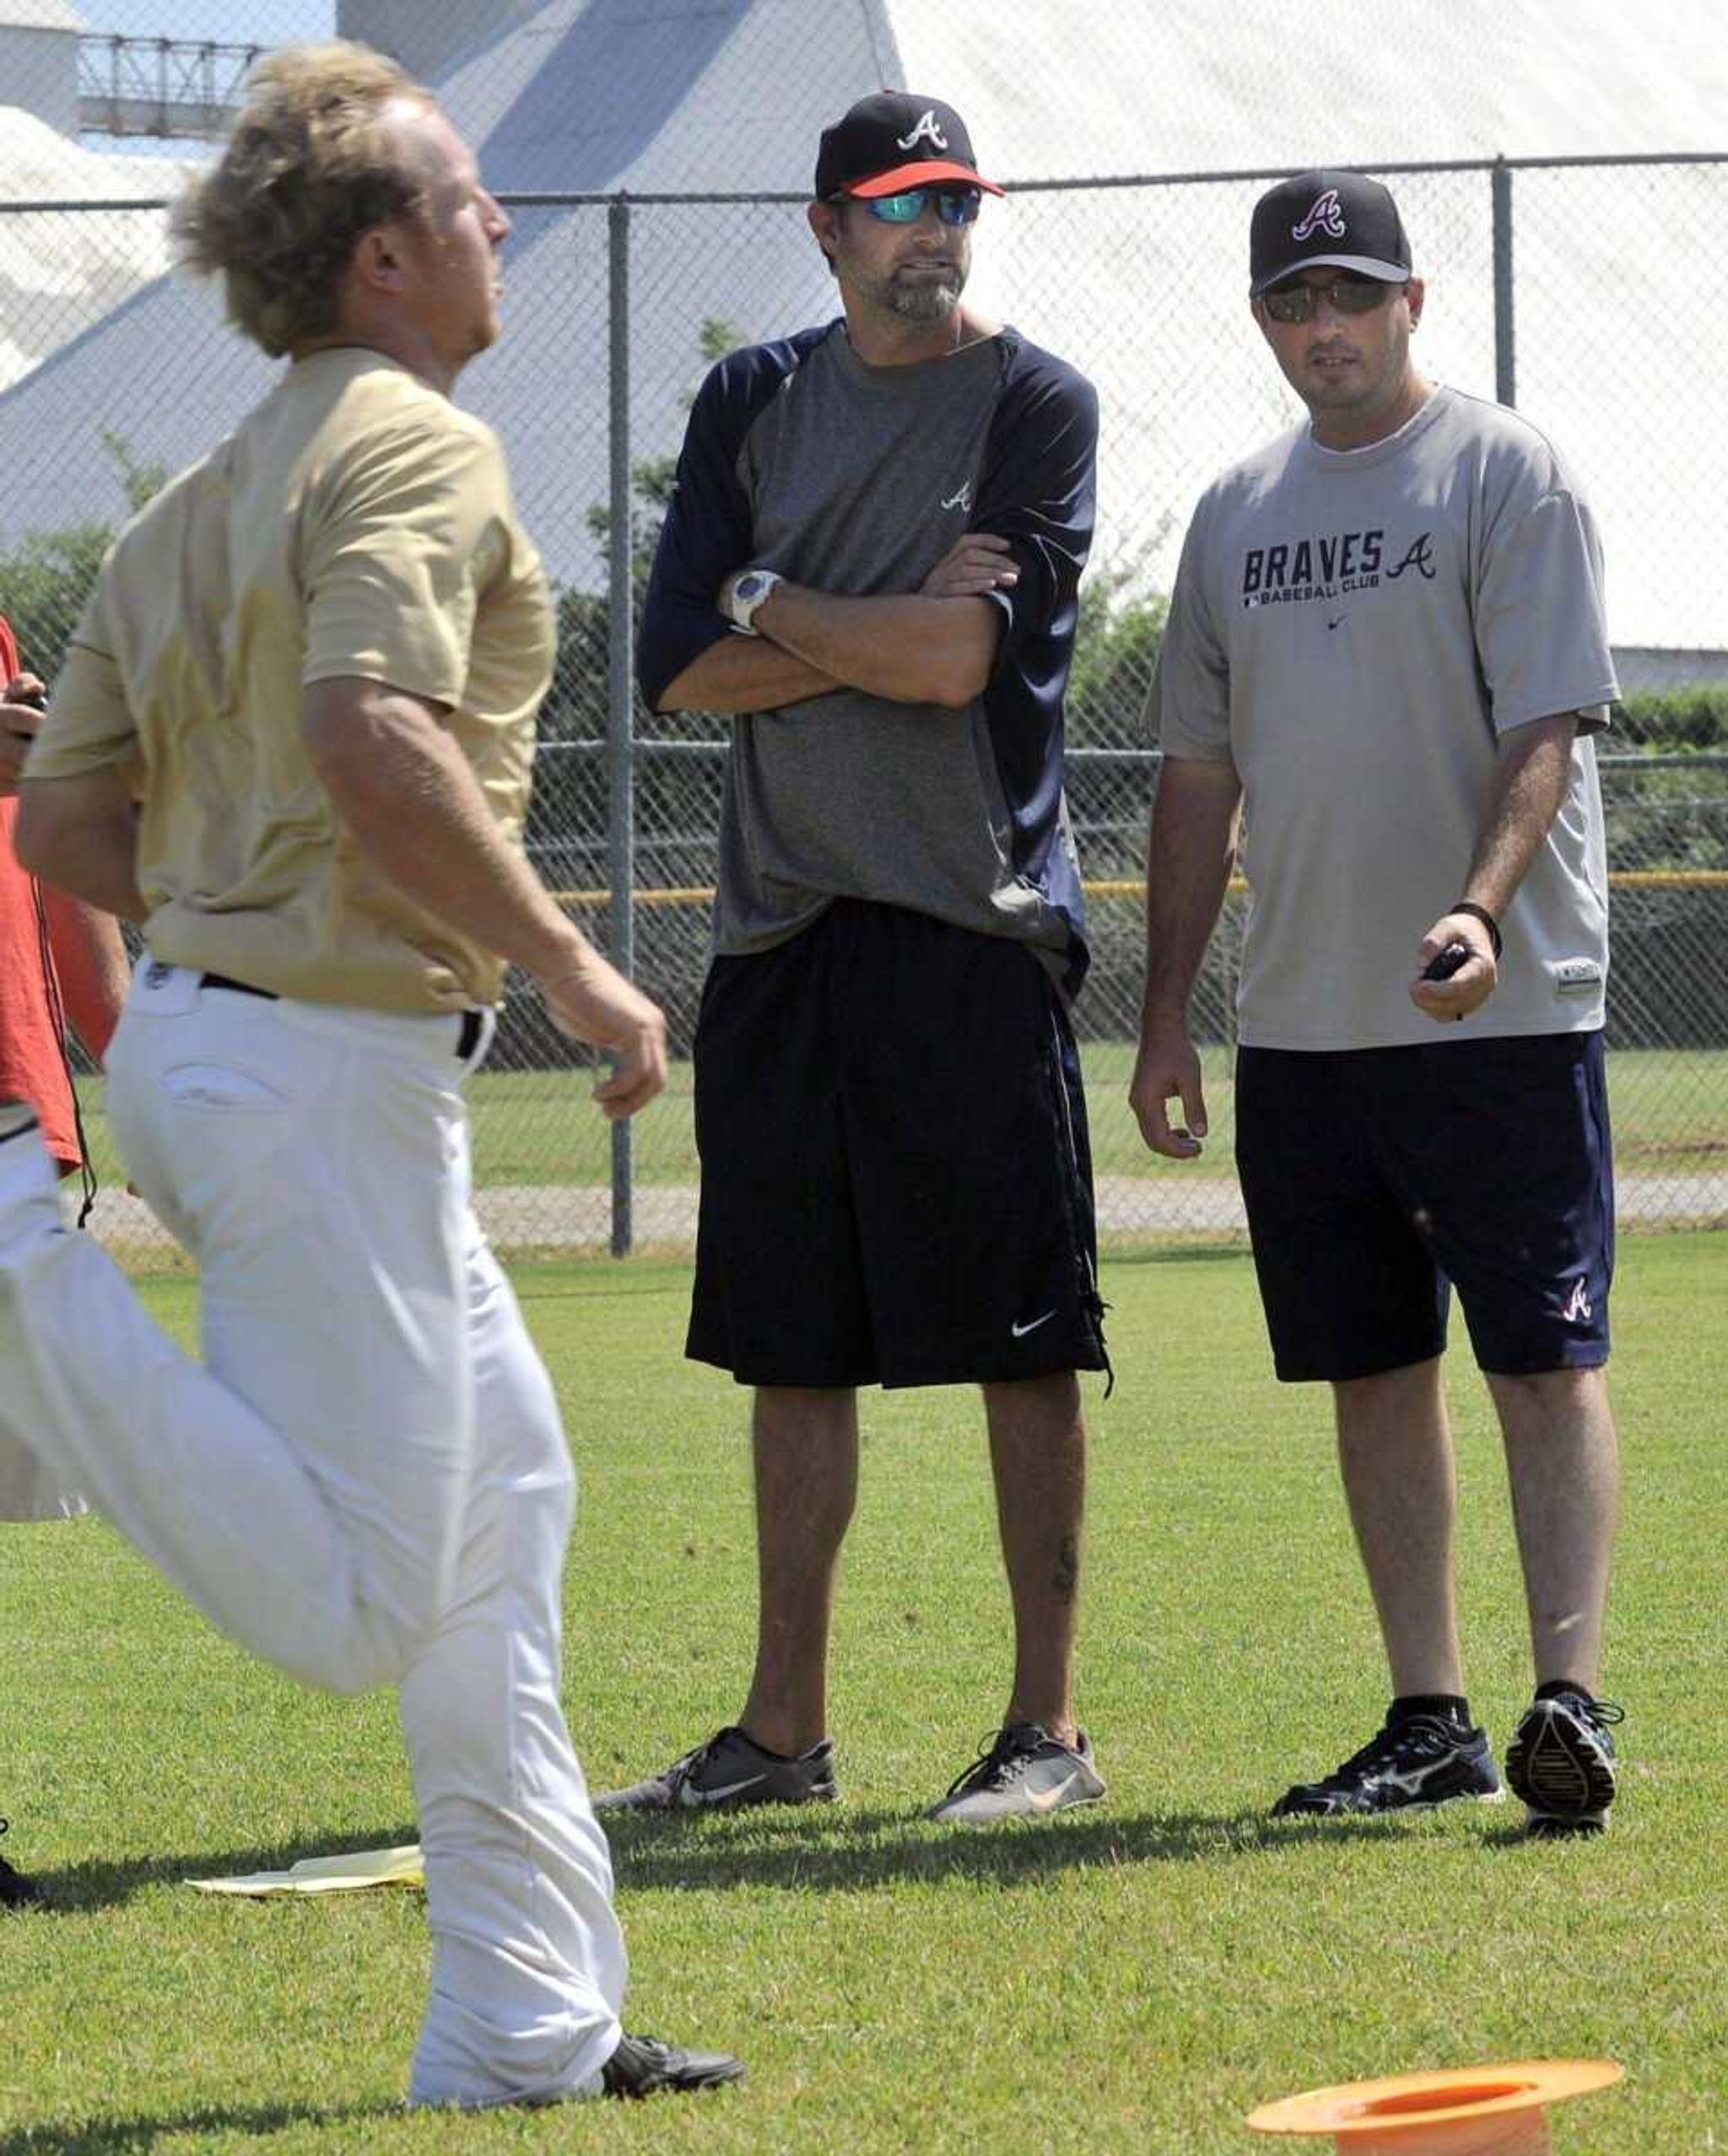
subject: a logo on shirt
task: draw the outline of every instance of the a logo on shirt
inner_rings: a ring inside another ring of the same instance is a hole
[[[1580,1277],[1574,1283],[1562,1314],[1564,1321],[1574,1323],[1588,1323],[1593,1316],[1593,1310],[1585,1278]]]
[[[1385,541],[1384,527],[1374,527],[1249,548],[1244,553],[1241,596],[1245,608],[1323,599],[1333,601],[1346,593],[1374,588],[1380,584]]]
[[[1302,220],[1292,227],[1292,238],[1299,242],[1308,240],[1317,231],[1322,231],[1333,239],[1346,237],[1347,228],[1336,189],[1328,189],[1319,195]]]
[[[958,510],[964,512],[970,511],[972,505],[971,483],[969,479],[962,484],[953,494],[941,500],[940,506],[944,511]]]
[[[1411,545],[1400,562],[1386,571],[1389,581],[1395,581],[1413,567],[1425,580],[1433,581],[1436,574],[1430,535],[1425,531]]]
[[[950,146],[941,128],[932,107],[923,113],[907,135],[897,138],[897,145],[903,150],[910,151],[920,140],[928,141],[935,149],[945,151]]]

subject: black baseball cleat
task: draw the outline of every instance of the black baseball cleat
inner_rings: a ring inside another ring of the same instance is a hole
[[[700,2092],[740,2082],[746,2075],[743,2061],[730,2055],[681,2048],[646,2034],[624,2034],[601,2070],[603,2095],[631,2101],[664,2094]]]
[[[0,1908],[19,1908],[42,1905],[45,1898],[35,1883],[20,1873],[3,1859],[0,1859]],[[0,1834],[7,1832],[8,1822],[0,1818]]]
[[[1385,1724],[1374,1737],[1322,1780],[1293,1786],[1272,1807],[1272,1818],[1378,1814],[1428,1808],[1455,1800],[1499,1801],[1505,1794],[1494,1765],[1485,1731],[1439,1715],[1415,1714]]]
[[[762,1749],[737,1726],[726,1726],[658,1775],[627,1787],[595,1796],[591,1801],[596,1812],[681,1810],[834,1801],[838,1797],[832,1743],[826,1739],[791,1759]]]
[[[1506,1753],[1506,1777],[1515,1793],[1528,1807],[1528,1831],[1534,1839],[1587,1835],[1602,1831],[1617,1790],[1616,1748],[1607,1726],[1624,1721],[1623,1710],[1612,1702],[1596,1699],[1580,1687],[1536,1699],[1522,1718]]]

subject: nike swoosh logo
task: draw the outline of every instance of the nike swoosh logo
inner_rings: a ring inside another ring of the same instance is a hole
[[[718,1803],[767,1780],[767,1774],[758,1774],[732,1784],[698,1789],[689,1783],[683,1784],[680,1792],[680,1801],[686,1807],[694,1807]]]
[[[1057,1314],[1054,1307],[1034,1320],[1023,1324],[1015,1322],[1011,1325],[1011,1336],[1017,1339],[1023,1337],[1037,1329]]]
[[[1329,630],[1335,630],[1346,619],[1346,615],[1341,614],[1340,616],[1328,619],[1327,627]]]
[[[1070,1772],[1060,1783],[1044,1791],[1027,1791],[1028,1803],[1038,1813],[1047,1813],[1055,1811],[1078,1777],[1077,1772]]]

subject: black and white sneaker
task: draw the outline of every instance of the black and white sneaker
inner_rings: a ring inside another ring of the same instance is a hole
[[[678,1810],[834,1801],[838,1796],[831,1741],[825,1738],[794,1759],[763,1750],[737,1726],[726,1726],[658,1775],[624,1788],[594,1796],[591,1801],[596,1812]]]
[[[615,2050],[600,2070],[605,2097],[634,2100],[665,2094],[706,2091],[744,2079],[744,2062],[732,2056],[675,2046],[648,2035],[623,2034]]]
[[[1504,1795],[1485,1732],[1442,1716],[1419,1713],[1388,1721],[1373,1739],[1323,1780],[1293,1786],[1272,1807],[1272,1818],[1385,1813],[1407,1809],[1424,1809],[1458,1799],[1499,1801]]]
[[[33,1881],[21,1874],[3,1859],[0,1859],[0,1908],[17,1908],[40,1905],[45,1898]],[[8,1822],[0,1818],[0,1835],[7,1832]]]
[[[1623,1710],[1613,1703],[1595,1699],[1579,1687],[1535,1700],[1520,1722],[1506,1755],[1506,1779],[1528,1809],[1528,1831],[1536,1838],[1599,1833],[1604,1829],[1617,1787],[1616,1747],[1608,1726],[1623,1721]]]
[[[976,1760],[960,1775],[927,1817],[947,1824],[985,1825],[1011,1818],[1038,1819],[1076,1805],[1096,1801],[1105,1794],[1105,1784],[1096,1770],[1092,1746],[1084,1731],[1077,1731],[1073,1745],[1064,1743],[1035,1722],[1016,1722],[1003,1726]]]

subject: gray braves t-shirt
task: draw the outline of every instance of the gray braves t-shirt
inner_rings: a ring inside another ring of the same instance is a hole
[[[1617,692],[1607,643],[1599,543],[1592,519],[1551,444],[1506,408],[1441,387],[1396,435],[1359,451],[1327,451],[1304,425],[1220,478],[1201,500],[1185,544],[1153,700],[1167,755],[1234,761],[1244,787],[1243,872],[1253,894],[1238,1001],[1244,1045],[1320,1051],[1587,1029],[1602,1025],[1606,965],[1606,877],[1601,808],[1591,740]],[[1466,1025],[1441,1031],[1407,997],[1419,938],[1461,891],[1492,786],[1499,738],[1528,721],[1575,710],[1584,712],[1564,803],[1507,915],[1497,992]]]

